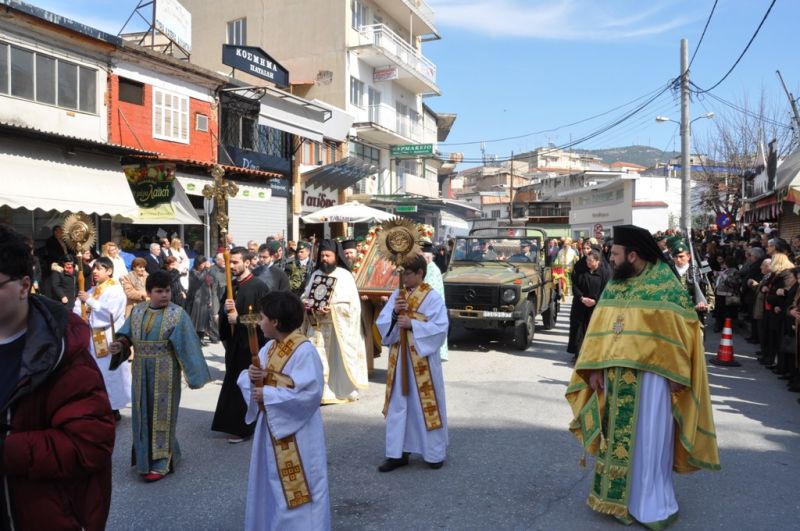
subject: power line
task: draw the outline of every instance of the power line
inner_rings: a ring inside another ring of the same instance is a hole
[[[761,21],[745,47],[734,63],[721,79],[709,88],[708,89],[704,89],[693,83],[691,83],[697,90],[692,91],[698,94],[700,94],[708,92],[714,89],[722,83],[732,73],[746,53],[758,34],[769,15],[777,0],[772,0],[769,7],[765,13]]]
[[[728,107],[738,112],[773,126],[788,129],[792,129],[791,125],[783,123],[767,118],[740,106],[725,99],[712,92],[706,92],[703,96],[707,96]],[[702,101],[701,97],[700,101]]]
[[[454,146],[477,145],[483,143],[493,143],[520,139],[541,134],[552,132],[565,128],[581,124],[609,114],[615,111],[631,105],[656,93],[660,94],[664,92],[664,87],[662,86],[656,89],[623,104],[598,114],[570,123],[561,125],[547,129],[504,138],[453,143],[443,143],[438,145],[443,146]],[[667,89],[674,84],[675,80],[673,79],[667,85]]]
[[[689,68],[690,68],[700,47],[702,43],[708,27],[713,16],[719,0],[715,0],[702,32],[695,49],[693,53],[689,64]]]
[[[641,112],[674,86],[674,80],[673,80],[645,102],[611,122],[573,141],[538,152],[539,155],[544,155],[561,150],[567,149],[586,142],[599,136],[620,125]],[[469,159],[465,157],[462,162],[467,163],[482,163],[484,159],[480,158]],[[506,162],[512,159],[505,157],[499,157],[492,162]]]

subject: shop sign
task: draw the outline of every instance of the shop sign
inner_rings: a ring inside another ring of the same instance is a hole
[[[374,68],[373,73],[373,82],[389,81],[399,79],[399,72],[398,67],[394,66],[390,66],[388,67]]]
[[[162,204],[171,202],[175,194],[175,164],[143,164],[141,165],[131,165],[123,166],[123,170],[137,205],[144,208],[150,208]]]
[[[222,60],[223,64],[273,83],[280,87],[289,87],[289,71],[277,62],[261,48],[249,46],[231,45],[223,45],[223,56]]]
[[[427,156],[433,156],[433,144],[406,144],[404,145],[391,146],[391,157],[404,157]]]
[[[333,206],[337,204],[337,191],[325,191],[313,186],[305,186],[302,191],[301,204],[303,214],[309,214],[325,208]]]
[[[399,205],[395,207],[395,212],[400,213],[414,213],[418,211],[418,209],[417,205]]]

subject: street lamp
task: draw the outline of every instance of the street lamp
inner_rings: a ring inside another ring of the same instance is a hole
[[[691,183],[691,165],[689,147],[689,141],[691,133],[691,124],[700,119],[711,119],[715,116],[714,112],[709,112],[688,122],[680,122],[663,115],[656,116],[655,120],[660,123],[667,122],[672,122],[681,126],[682,145],[681,154],[682,165],[681,212],[681,222],[682,228],[687,232],[687,237],[691,238],[691,218],[690,205]]]

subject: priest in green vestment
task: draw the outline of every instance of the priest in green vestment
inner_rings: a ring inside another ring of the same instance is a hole
[[[596,456],[588,503],[595,511],[614,516],[626,523],[637,521],[651,529],[664,529],[677,518],[678,509],[671,472],[686,473],[702,469],[718,470],[720,466],[706,367],[702,328],[692,302],[666,262],[651,235],[643,228],[626,225],[615,227],[611,259],[614,266],[614,277],[607,285],[592,316],[566,396],[575,416],[569,428],[588,452]]]
[[[181,372],[191,389],[199,389],[212,379],[204,357],[200,341],[189,316],[181,307],[171,302],[170,276],[163,270],[147,276],[146,289],[150,301],[136,305],[125,323],[117,332],[115,342],[109,347],[113,357],[111,367],[117,367],[130,357],[132,346],[134,356],[132,370],[132,400],[133,464],[144,479],[150,482],[159,480],[172,471],[180,456],[180,449],[175,435],[181,392]]]

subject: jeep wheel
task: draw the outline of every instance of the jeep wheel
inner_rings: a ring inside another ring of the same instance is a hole
[[[516,349],[525,351],[534,338],[535,330],[535,317],[533,309],[533,306],[530,301],[526,301],[524,307],[523,316],[524,316],[523,320],[516,322],[514,328],[514,334],[513,343]]]
[[[546,310],[542,313],[543,326],[545,330],[550,330],[554,328],[556,324],[558,309],[558,304],[556,301],[552,300],[550,304]]]

